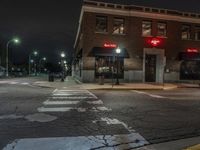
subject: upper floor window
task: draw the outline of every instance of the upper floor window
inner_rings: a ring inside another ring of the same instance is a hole
[[[191,27],[188,25],[183,25],[182,27],[182,31],[181,38],[184,39],[190,39],[191,33]]]
[[[113,30],[113,34],[125,34],[124,26],[124,22],[125,22],[123,18],[114,18]]]
[[[107,32],[107,17],[103,16],[96,16],[96,32]]]
[[[200,26],[196,26],[195,29],[195,40],[200,40]]]
[[[152,22],[150,21],[143,21],[142,24],[142,35],[145,36],[151,36],[152,34]]]
[[[158,23],[157,26],[157,35],[160,36],[166,37],[167,27],[166,23]]]

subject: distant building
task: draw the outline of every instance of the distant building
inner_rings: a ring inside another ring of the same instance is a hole
[[[108,81],[116,77],[117,65],[120,79],[126,82],[150,82],[163,83],[163,81],[172,82],[179,82],[183,80],[200,79],[200,58],[199,54],[200,48],[200,14],[190,13],[164,9],[145,7],[130,5],[125,5],[91,1],[87,1],[85,0],[82,7],[77,34],[74,46],[75,50],[75,55],[73,71],[73,75],[84,82],[97,82],[99,76],[103,74]],[[121,48],[121,52],[118,56],[114,50],[118,48]]]

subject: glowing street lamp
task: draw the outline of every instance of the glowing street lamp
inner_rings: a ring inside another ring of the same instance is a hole
[[[119,54],[121,53],[121,49],[119,48],[116,49],[117,59],[117,68],[116,81],[116,85],[119,85]]]
[[[61,58],[65,58],[65,56],[66,56],[64,52],[61,53]]]
[[[66,56],[66,55],[63,51],[60,56],[61,56],[61,62],[62,72],[62,76],[61,81],[64,82],[64,65],[66,61],[64,60],[63,60]]]
[[[38,55],[38,51],[34,51],[33,53],[36,57]]]
[[[29,76],[31,73],[31,64],[32,62],[33,64],[34,60],[31,60],[31,55],[34,55],[35,57],[39,54],[37,50],[35,50],[29,54]],[[36,60],[35,62],[35,73],[36,73]]]
[[[6,49],[6,74],[7,78],[9,75],[9,57],[8,59],[9,55],[8,57],[9,53],[9,44],[13,42],[13,43],[17,44],[20,43],[19,39],[17,38],[13,38],[15,39],[12,39],[7,42]]]
[[[47,59],[48,58],[44,57],[40,59],[39,62],[39,72],[41,72],[42,62],[42,61],[46,61]]]

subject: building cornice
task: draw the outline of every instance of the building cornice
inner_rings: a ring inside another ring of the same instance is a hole
[[[167,20],[171,21],[175,21],[187,23],[195,23],[200,24],[200,18],[196,18],[186,17],[174,15],[165,14],[157,13],[153,13],[137,11],[130,10],[116,9],[104,8],[88,6],[83,6],[83,11],[85,12],[89,12],[101,14],[105,14],[116,15],[136,17],[144,18],[155,19]]]
[[[74,49],[77,43],[80,32],[81,25],[84,12],[88,12],[102,14],[116,15],[119,16],[127,16],[144,18],[151,19],[157,19],[170,21],[174,21],[186,23],[191,23],[200,24],[200,14],[185,12],[179,12],[181,11],[163,9],[146,7],[141,6],[129,5],[124,5],[108,3],[98,2],[88,0],[84,0],[84,4],[83,4],[79,21],[79,25],[78,29],[74,46]]]

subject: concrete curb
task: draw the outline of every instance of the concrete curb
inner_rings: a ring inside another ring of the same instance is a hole
[[[33,84],[31,85],[43,88],[56,88],[53,86],[41,85],[37,84]]]
[[[84,88],[82,89],[91,90],[117,90],[115,91],[120,90],[165,90],[162,88]]]

